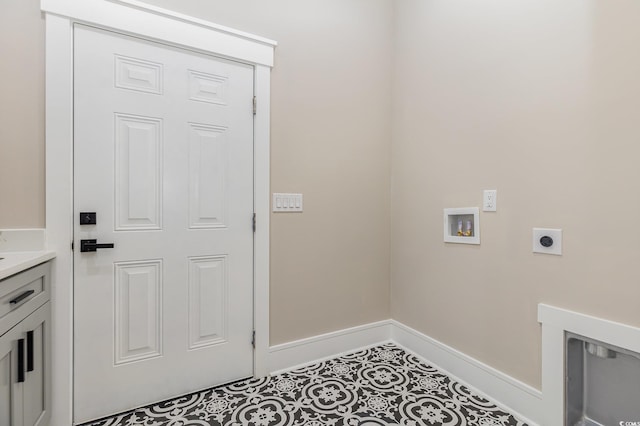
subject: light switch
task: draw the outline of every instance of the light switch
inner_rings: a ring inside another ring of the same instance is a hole
[[[272,204],[273,212],[303,212],[303,195],[295,193],[273,193],[273,200]]]

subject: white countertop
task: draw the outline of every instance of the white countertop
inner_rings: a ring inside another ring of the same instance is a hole
[[[0,280],[1,280],[15,274],[54,258],[56,253],[52,251],[30,251],[28,252],[0,252],[0,258],[4,258],[0,262]]]

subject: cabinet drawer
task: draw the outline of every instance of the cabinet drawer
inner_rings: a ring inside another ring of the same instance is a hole
[[[0,281],[0,335],[15,325],[27,315],[50,299],[50,262],[46,262]]]

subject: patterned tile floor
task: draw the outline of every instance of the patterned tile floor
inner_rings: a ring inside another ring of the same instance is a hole
[[[392,344],[388,344],[364,350],[286,373],[262,379],[253,379],[182,397],[98,421],[87,426],[199,426],[218,425],[241,426],[373,426],[382,425],[428,426],[527,426],[522,422],[413,355]]]

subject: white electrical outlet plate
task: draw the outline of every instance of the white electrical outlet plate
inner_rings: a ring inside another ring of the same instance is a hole
[[[483,197],[483,211],[497,211],[497,190],[484,190]]]
[[[303,212],[303,195],[295,193],[273,193],[272,208],[273,212]]]
[[[538,253],[556,255],[562,255],[562,229],[537,228],[533,228],[533,252]],[[546,238],[543,240],[544,236],[550,238],[551,240]],[[543,243],[549,245],[549,246],[542,245]]]

